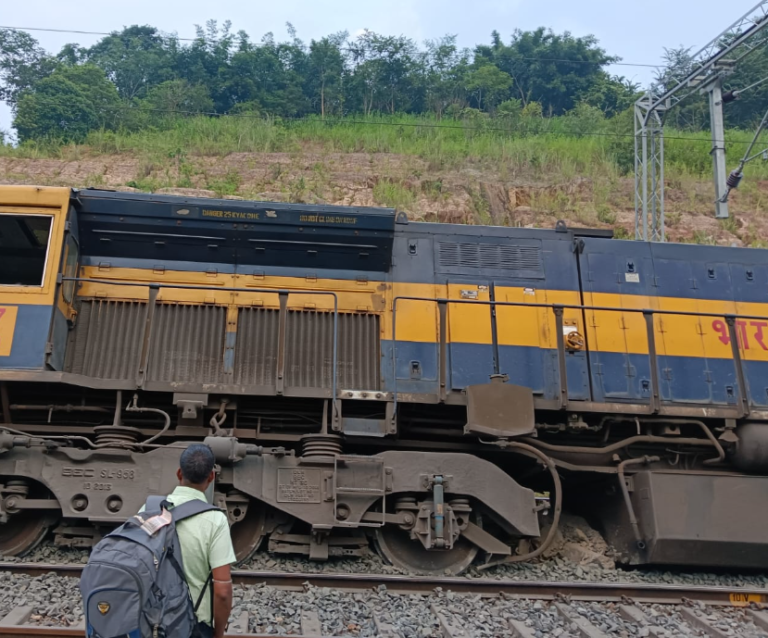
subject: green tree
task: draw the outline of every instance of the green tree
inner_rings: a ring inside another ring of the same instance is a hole
[[[176,59],[178,51],[178,42],[175,37],[163,36],[155,27],[134,25],[107,36],[88,49],[83,50],[82,59],[102,68],[113,83],[122,99],[144,98],[151,87],[176,77]]]
[[[252,44],[245,34],[241,34],[239,45],[227,64],[222,63],[218,74],[219,90],[214,96],[219,112],[235,108],[238,103],[246,102],[258,105],[258,109],[266,113],[283,116],[299,116],[310,112],[309,100],[306,93],[304,76],[307,65],[306,47],[295,36],[290,43],[277,43],[272,34],[268,32],[259,44]]]
[[[588,94],[591,88],[604,74],[603,67],[620,59],[608,55],[598,44],[595,36],[575,37],[567,31],[559,35],[542,27],[532,31],[515,31],[509,45],[505,45],[496,31],[492,35],[492,44],[475,47],[476,64],[491,63],[511,76],[515,84],[514,93],[525,103],[532,101],[540,101],[546,114],[559,115],[571,109]]]
[[[217,112],[227,112],[233,105],[231,84],[238,81],[232,63],[237,37],[242,41],[244,34],[237,36],[231,33],[231,23],[227,20],[220,28],[216,20],[209,20],[204,27],[196,26],[196,38],[191,44],[180,48],[177,58],[177,70],[176,79],[184,79],[192,85],[206,85]]]
[[[469,51],[458,51],[455,35],[449,35],[439,39],[426,42],[426,50],[423,55],[422,65],[425,73],[425,107],[435,113],[438,118],[452,105],[456,108],[462,108],[465,104],[466,92],[466,77],[469,72]]]
[[[467,80],[467,90],[476,97],[478,109],[492,110],[497,103],[506,97],[513,82],[509,74],[501,70],[492,64],[485,64],[469,73]]]
[[[150,89],[147,96],[143,101],[144,105],[153,110],[170,112],[177,111],[200,113],[210,112],[215,108],[207,87],[201,84],[191,85],[185,80],[178,79],[164,82]]]
[[[51,74],[58,65],[57,60],[46,54],[35,39],[26,32],[8,29],[0,29],[0,100],[6,101],[14,109],[19,97],[22,92],[28,90],[39,80]]]
[[[112,128],[119,119],[120,111],[120,101],[115,87],[106,77],[103,70],[92,64],[72,67],[60,67],[48,77],[44,78],[22,94],[18,101],[14,121],[14,125],[22,142],[34,139],[54,139],[64,141],[82,141],[91,130],[102,128]]]
[[[325,117],[329,105],[339,112],[341,112],[343,100],[342,88],[345,71],[345,60],[342,48],[349,35],[345,32],[341,32],[310,43],[308,65],[308,92],[313,102],[319,101],[321,117]]]
[[[605,72],[600,78],[599,76],[583,97],[583,102],[599,109],[608,117],[612,117],[629,108],[640,97],[641,93],[639,85],[619,76],[610,76]]]
[[[353,67],[350,84],[357,103],[366,115],[374,111],[394,113],[398,111],[409,111],[416,100],[415,87],[419,84],[414,73],[418,67],[417,57],[418,51],[413,41],[402,36],[383,36],[367,30],[350,45]]]

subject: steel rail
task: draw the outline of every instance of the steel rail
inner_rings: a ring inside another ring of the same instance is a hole
[[[768,606],[768,588],[744,588],[721,586],[697,586],[641,583],[532,581],[499,580],[484,578],[438,577],[368,574],[331,573],[307,573],[234,570],[232,574],[233,583],[244,585],[264,585],[284,589],[303,590],[307,585],[345,590],[362,591],[371,590],[383,585],[393,594],[429,593],[439,588],[457,593],[488,595],[503,595],[541,600],[551,600],[565,596],[573,600],[615,602],[630,599],[638,603],[681,604],[687,600],[693,600],[712,605],[741,606],[751,604]],[[52,573],[66,577],[78,577],[84,565],[78,564],[0,563],[0,571],[36,576]]]

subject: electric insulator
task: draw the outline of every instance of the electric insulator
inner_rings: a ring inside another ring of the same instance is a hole
[[[726,181],[728,187],[732,189],[736,189],[739,185],[744,175],[737,170],[733,170],[729,175]]]
[[[739,96],[738,91],[732,90],[727,92],[722,95],[722,103],[725,104],[735,101]]]

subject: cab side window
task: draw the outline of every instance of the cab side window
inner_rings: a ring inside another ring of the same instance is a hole
[[[0,214],[0,285],[23,286],[43,286],[53,218],[46,215],[28,215]]]

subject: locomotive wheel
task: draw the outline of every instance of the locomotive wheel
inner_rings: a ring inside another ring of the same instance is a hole
[[[240,521],[235,523],[231,526],[230,531],[236,558],[238,565],[250,559],[259,548],[264,538],[265,522],[265,508],[255,501],[251,500],[244,518]]]
[[[462,537],[455,542],[453,548],[449,550],[428,550],[417,540],[410,539],[410,533],[396,525],[389,524],[377,529],[375,533],[375,545],[379,554],[390,564],[414,574],[433,576],[442,575],[458,575],[468,568],[474,560],[479,550],[477,546]]]
[[[27,511],[10,516],[7,523],[0,525],[0,555],[9,556],[24,556],[35,548],[43,539],[52,527],[51,519],[33,511]]]

